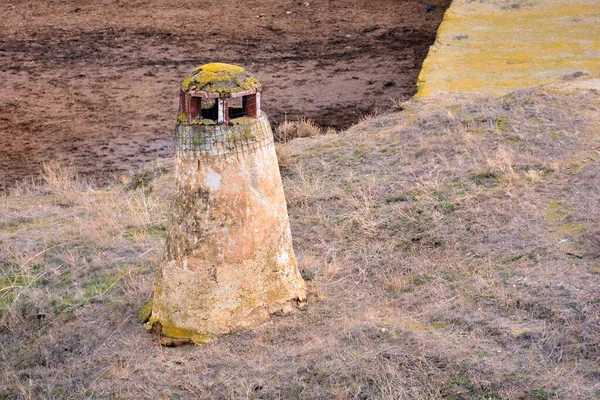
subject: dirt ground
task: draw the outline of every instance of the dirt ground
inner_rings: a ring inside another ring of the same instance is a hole
[[[340,129],[355,123],[363,115],[388,108],[392,100],[414,95],[417,75],[450,0],[363,0],[329,1],[252,0],[242,3],[231,0],[206,0],[202,2],[154,0],[144,1],[65,1],[21,2],[2,0],[0,30],[0,190],[38,173],[42,162],[56,159],[73,165],[81,172],[105,182],[154,159],[172,155],[171,138],[176,114],[178,83],[193,66],[213,61],[223,61],[242,65],[259,77],[265,87],[263,106],[273,123],[305,116],[324,126]]]

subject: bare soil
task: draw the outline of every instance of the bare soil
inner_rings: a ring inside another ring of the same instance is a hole
[[[326,127],[346,128],[374,110],[387,108],[391,99],[401,99],[414,94],[417,75],[450,0],[393,0],[301,1],[275,0],[238,2],[230,0],[196,2],[156,0],[144,1],[74,1],[12,2],[3,0],[0,45],[0,190],[28,177],[37,175],[42,163],[54,159],[72,164],[81,172],[103,180],[131,169],[136,169],[149,160],[172,155],[171,137],[176,114],[179,82],[195,65],[216,61],[240,64],[257,75],[265,88],[263,107],[274,124],[304,116]]]

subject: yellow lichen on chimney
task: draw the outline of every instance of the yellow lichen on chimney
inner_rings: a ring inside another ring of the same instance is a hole
[[[239,66],[223,63],[210,63],[198,67],[193,70],[190,75],[182,81],[182,88],[187,91],[203,91],[211,93],[217,93],[222,97],[226,97],[231,94],[248,90],[256,89],[261,90],[261,85],[257,79],[243,68]]]

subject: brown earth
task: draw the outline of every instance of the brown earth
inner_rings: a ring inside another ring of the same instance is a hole
[[[273,123],[305,116],[324,126],[345,128],[359,120],[362,115],[388,108],[392,99],[402,99],[414,94],[416,78],[449,0],[393,0],[303,1],[275,0],[239,2],[228,0],[202,2],[154,0],[146,1],[72,1],[16,2],[3,0],[0,39],[0,190],[37,173],[42,162],[56,159],[73,165],[82,173],[93,176],[101,183],[159,157],[172,155],[171,137],[177,108],[178,81],[194,66],[213,61],[223,61],[242,65],[259,77],[265,88],[263,107]]]

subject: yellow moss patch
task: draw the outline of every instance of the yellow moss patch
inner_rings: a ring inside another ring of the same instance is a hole
[[[193,70],[190,76],[186,77],[182,82],[182,86],[184,90],[189,91],[193,90],[213,93],[217,93],[222,97],[226,97],[234,93],[261,88],[259,81],[251,74],[241,67],[234,65],[222,63],[210,63],[198,67]]]
[[[153,300],[152,296],[140,310],[138,314],[138,319],[143,323],[147,322],[150,318],[152,313]]]
[[[185,90],[189,90],[189,89],[193,82],[192,78],[189,76],[185,78],[184,79],[182,82],[182,86]]]
[[[409,319],[404,322],[404,325],[405,329],[412,331],[422,331],[424,332],[432,330],[430,329],[432,328],[414,319]]]
[[[557,221],[562,219],[564,217],[564,213],[560,213],[561,203],[559,200],[553,200],[548,206],[546,210],[546,216],[548,219]]]
[[[148,321],[147,326],[149,331],[157,322],[161,324],[162,328],[161,335],[174,339],[190,339],[194,344],[199,345],[203,345],[208,343],[211,339],[210,335],[171,326],[168,321],[162,320],[158,318],[155,314],[152,314]]]
[[[559,232],[561,235],[570,236],[577,236],[582,234],[585,233],[586,229],[585,225],[581,224],[573,223],[568,223],[563,225],[559,228]]]
[[[446,327],[447,325],[445,322],[441,321],[432,321],[431,324],[432,328],[437,329],[442,329]]]
[[[198,345],[202,345],[207,344],[210,340],[210,336],[203,334],[198,334],[193,332],[178,328],[171,327],[167,327],[163,326],[162,335],[172,338],[177,339],[191,339],[194,344]]]

